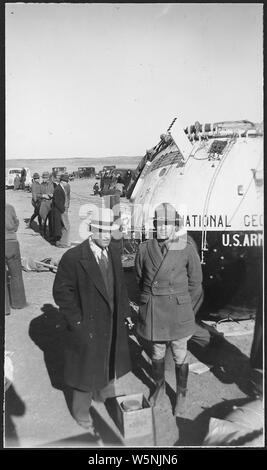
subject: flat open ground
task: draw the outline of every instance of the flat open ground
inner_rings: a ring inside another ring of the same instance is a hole
[[[14,380],[6,395],[5,407],[6,421],[5,428],[5,447],[87,447],[96,445],[91,435],[77,425],[70,413],[68,406],[68,397],[62,392],[62,377],[64,332],[61,327],[59,315],[52,296],[52,287],[55,275],[50,271],[45,272],[23,272],[26,295],[29,306],[21,310],[11,310],[11,315],[5,317],[5,349],[11,353],[14,367]],[[210,416],[223,416],[233,403],[244,403],[248,400],[250,371],[249,358],[252,340],[252,333],[242,336],[232,336],[227,338],[218,349],[206,353],[206,362],[215,358],[219,366],[200,375],[189,373],[188,409],[183,419],[172,417],[171,406],[175,387],[174,364],[168,352],[166,364],[167,395],[155,410],[155,435],[125,442],[113,419],[112,403],[108,407],[102,402],[94,402],[92,413],[98,430],[105,446],[200,446],[207,429]],[[52,246],[40,236],[36,224],[36,230],[26,228],[26,222],[32,214],[31,196],[29,192],[6,190],[6,201],[14,206],[20,222],[18,236],[22,257],[30,257],[40,260],[49,257],[59,260],[65,250]],[[129,340],[133,362],[133,370],[117,382],[116,395],[142,392],[147,397],[152,384],[150,379],[151,365],[132,335]],[[76,180],[71,183],[71,201],[69,214],[71,225],[71,238],[73,242],[82,241],[79,236],[79,208],[83,203],[100,201],[99,197],[92,196],[92,187],[95,180]],[[133,271],[125,271],[130,298],[134,299],[136,290]],[[196,362],[202,351],[189,352],[190,363]]]

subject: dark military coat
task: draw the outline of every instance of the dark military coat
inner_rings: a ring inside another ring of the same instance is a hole
[[[40,186],[41,186],[41,194],[50,195],[50,199],[41,199],[39,214],[43,220],[44,221],[45,221],[51,209],[52,203],[52,196],[54,192],[54,186],[52,182],[42,182]]]
[[[169,250],[163,258],[157,239],[154,239],[141,243],[136,257],[135,264],[140,291],[140,309],[137,330],[138,334],[147,340],[156,341],[167,341],[179,339],[192,335],[195,330],[195,317],[193,308],[201,295],[202,289],[202,271],[199,257],[192,240],[188,238],[184,248],[176,250]]]

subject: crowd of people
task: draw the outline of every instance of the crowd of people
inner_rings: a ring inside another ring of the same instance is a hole
[[[40,234],[49,238],[50,243],[54,244],[59,247],[65,248],[70,246],[69,236],[70,226],[68,215],[68,211],[70,203],[70,189],[69,178],[67,174],[55,174],[52,178],[47,171],[42,173],[42,181],[40,184],[40,176],[37,172],[33,174],[33,181],[31,190],[32,194],[32,203],[34,211],[27,226],[32,227],[33,222],[37,216]],[[47,235],[47,227],[48,225],[49,234]]]
[[[131,169],[127,171],[125,176],[123,177],[120,173],[115,171],[107,170],[102,174],[100,184],[100,188],[97,182],[93,187],[95,194],[106,195],[116,195],[120,197],[125,195],[132,178],[132,174]]]
[[[32,227],[35,219],[37,216],[39,227],[39,231],[42,236],[45,236],[48,241],[58,247],[63,248],[70,247],[69,233],[70,231],[70,224],[68,216],[68,211],[70,203],[70,188],[68,174],[55,174],[52,178],[48,171],[42,172],[42,180],[40,184],[40,176],[36,171],[33,175],[31,190],[32,194],[32,203],[34,210],[27,227]],[[10,204],[6,203],[5,210],[5,311],[6,315],[10,315],[10,308],[15,309],[21,309],[27,306],[25,291],[22,274],[20,247],[16,232],[19,226],[19,221],[16,214],[15,208]],[[15,185],[14,181],[14,190],[18,189]],[[47,227],[49,232],[47,234]]]

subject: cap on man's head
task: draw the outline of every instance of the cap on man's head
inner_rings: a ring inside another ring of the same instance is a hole
[[[37,172],[33,174],[33,179],[39,179],[40,177],[38,173]]]
[[[44,171],[42,174],[42,178],[49,178],[49,176],[50,176],[48,171]]]
[[[66,174],[61,174],[60,177],[60,181],[63,181],[68,182],[69,180],[69,176]]]
[[[179,217],[175,208],[172,204],[168,203],[161,203],[155,208],[154,215],[154,220],[158,221],[163,220],[164,220],[171,223],[179,221]]]
[[[99,208],[99,210],[94,213],[93,212],[92,218],[90,223],[91,227],[95,228],[102,231],[112,231],[117,230],[119,229],[119,225],[115,223],[114,222],[114,215],[112,210],[107,208]]]

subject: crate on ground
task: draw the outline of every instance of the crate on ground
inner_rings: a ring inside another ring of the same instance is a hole
[[[153,431],[152,416],[152,410],[150,404],[142,393],[135,394],[127,395],[116,397],[117,424],[121,433],[125,439],[134,438],[136,437],[152,435]],[[136,408],[130,404],[138,403],[140,409],[132,409]],[[128,403],[130,406],[127,406]]]

